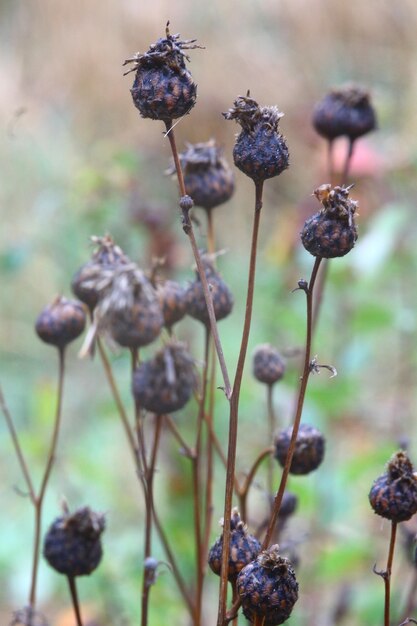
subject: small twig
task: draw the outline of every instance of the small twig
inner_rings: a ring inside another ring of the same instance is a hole
[[[268,414],[269,436],[269,441],[271,445],[273,443],[276,425],[276,421],[273,403],[273,390],[274,386],[270,384],[271,385],[267,385],[267,410]],[[268,464],[267,481],[267,489],[269,498],[273,492],[274,463],[274,460],[271,454]]]
[[[270,446],[261,451],[255,460],[246,477],[243,484],[239,490],[238,494],[239,498],[240,511],[241,517],[244,522],[247,522],[247,514],[246,505],[248,493],[257,471],[264,460],[272,455],[274,448]]]

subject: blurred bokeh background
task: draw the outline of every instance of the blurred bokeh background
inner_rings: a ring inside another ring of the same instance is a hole
[[[123,77],[122,62],[136,51],[144,52],[164,32],[166,21],[185,38],[196,38],[206,49],[191,51],[190,68],[198,85],[198,105],[176,125],[177,145],[217,138],[229,160],[237,127],[221,116],[246,89],[262,104],[275,104],[286,114],[281,123],[291,154],[291,169],[266,184],[260,239],[254,317],[249,352],[259,343],[270,342],[285,353],[303,345],[305,316],[303,294],[291,292],[300,277],[309,277],[313,258],[301,248],[298,234],[305,218],[318,208],[311,191],[328,180],[325,143],[311,128],[312,107],[329,88],[354,81],[370,90],[378,116],[379,130],[358,142],[350,174],[359,208],[360,239],[352,254],[332,262],[313,353],[338,369],[339,377],[329,380],[326,372],[311,378],[304,418],[321,428],[328,438],[325,462],[312,477],[291,479],[290,487],[300,498],[299,508],[284,537],[299,556],[300,599],[289,623],[305,626],[381,624],[384,585],[372,572],[373,563],[384,566],[390,528],[372,513],[367,501],[368,489],[400,442],[408,444],[411,456],[417,461],[416,392],[416,327],[417,57],[417,6],[414,0],[350,0],[280,0],[200,1],[78,0],[2,0],[0,7],[0,285],[0,381],[36,481],[40,479],[54,411],[57,362],[55,351],[37,340],[32,327],[40,310],[59,292],[69,296],[72,274],[91,256],[90,236],[110,233],[132,259],[146,269],[155,255],[168,258],[164,274],[182,281],[192,280],[192,255],[180,225],[176,184],[163,173],[169,165],[169,147],[161,123],[142,119],[130,101],[131,76]],[[77,345],[69,349],[62,433],[45,509],[45,527],[58,515],[61,496],[74,508],[87,504],[108,514],[104,558],[98,572],[79,586],[83,609],[97,625],[138,625],[142,556],[143,500],[100,363],[77,359]],[[24,486],[7,431],[0,420],[0,622],[6,624],[12,611],[26,604],[29,584],[34,514],[27,499],[13,489]],[[236,298],[234,313],[219,326],[231,372],[239,350],[253,204],[252,183],[237,171],[235,198],[215,211],[219,267]],[[194,580],[189,467],[169,435],[165,436],[156,483],[158,505],[187,579]],[[252,379],[248,363],[243,386],[239,437],[238,470],[244,473],[267,441],[266,392]],[[65,582],[41,562],[39,597],[41,607],[55,626],[73,625]],[[152,589],[150,624],[186,624],[188,619],[168,569]],[[287,378],[275,389],[274,400],[281,427],[290,423],[299,373],[298,359],[289,357]],[[403,551],[398,549],[393,581],[395,618],[399,624],[415,574]],[[111,358],[127,408],[132,411],[128,356],[121,351]],[[202,359],[203,333],[199,324],[186,318],[178,327],[178,336],[188,341],[197,359]],[[209,574],[206,591],[207,624],[214,624],[218,580]],[[220,391],[216,401],[218,437],[226,441],[228,409]],[[192,437],[196,405],[175,417],[186,437]],[[222,516],[223,473],[217,469],[214,520]],[[253,517],[264,505],[261,475],[253,496]],[[204,248],[206,236],[205,216],[197,210],[199,244]],[[340,599],[348,598],[346,614],[340,619],[333,616]],[[338,168],[343,161],[346,145],[343,139],[335,146]],[[162,549],[155,541],[155,556],[164,560]]]

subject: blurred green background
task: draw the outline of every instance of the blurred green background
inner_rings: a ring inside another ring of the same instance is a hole
[[[110,233],[133,260],[148,268],[154,255],[168,257],[165,274],[183,281],[192,280],[192,254],[180,227],[176,185],[163,173],[169,164],[169,147],[160,123],[141,119],[132,104],[129,90],[133,77],[123,77],[122,61],[163,35],[166,21],[185,38],[196,38],[206,49],[192,51],[190,68],[198,85],[197,107],[176,126],[177,145],[216,138],[230,160],[236,127],[221,116],[246,89],[262,104],[276,104],[286,114],[281,123],[291,154],[291,169],[266,184],[260,237],[254,317],[248,353],[259,343],[270,342],[284,352],[304,345],[305,302],[301,292],[291,293],[300,277],[308,278],[313,258],[300,247],[298,234],[305,218],[318,208],[311,191],[326,180],[326,144],[311,129],[312,106],[330,88],[353,80],[369,88],[379,117],[379,131],[358,142],[351,175],[359,203],[360,240],[350,256],[333,261],[313,353],[338,369],[339,377],[329,380],[326,372],[311,378],[303,418],[321,428],[328,438],[325,462],[313,476],[291,479],[290,488],[300,496],[299,508],[284,537],[299,555],[300,598],[289,624],[319,626],[336,623],[331,614],[347,587],[353,591],[343,625],[382,623],[383,584],[371,571],[375,562],[384,567],[390,526],[374,516],[366,500],[369,488],[401,441],[407,440],[412,458],[416,459],[416,295],[417,51],[417,6],[414,1],[363,0],[284,0],[196,1],[72,0],[3,0],[0,4],[0,116],[1,122],[0,169],[0,380],[34,478],[40,480],[55,407],[57,354],[36,338],[32,327],[39,312],[58,292],[69,296],[71,276],[92,254],[88,236]],[[60,498],[66,497],[72,509],[87,504],[108,514],[104,560],[96,574],[79,585],[84,612],[102,626],[139,624],[144,504],[100,362],[78,360],[79,341],[69,349],[59,450],[45,504],[44,528],[59,514]],[[4,421],[0,419],[0,580],[0,621],[7,624],[11,611],[27,603],[34,517],[29,502],[14,489],[24,486]],[[234,313],[219,326],[227,361],[233,373],[240,342],[252,213],[253,184],[237,171],[234,200],[214,212],[218,248],[226,250],[218,265],[236,297]],[[156,481],[158,507],[188,580],[194,577],[189,465],[165,432]],[[245,472],[267,440],[266,395],[260,384],[253,381],[248,362],[242,392],[238,456],[238,471]],[[65,583],[42,561],[39,590],[41,608],[56,626],[73,625]],[[152,590],[150,624],[188,624],[172,575],[166,570]],[[290,423],[299,373],[298,358],[288,359],[288,375],[273,393],[280,426]],[[393,576],[394,618],[399,622],[414,574],[403,551],[398,550]],[[121,351],[111,358],[127,408],[132,412],[128,356]],[[200,325],[186,318],[178,327],[178,336],[189,343],[196,358],[202,360],[203,333]],[[214,624],[218,579],[208,574],[205,607],[207,624]],[[196,407],[192,403],[175,418],[188,441],[192,441]],[[227,405],[220,391],[216,397],[217,432],[224,443],[227,436]],[[224,477],[218,466],[214,520],[222,517]],[[266,506],[260,487],[252,491],[253,517]],[[197,208],[199,244],[205,246],[205,217]],[[346,147],[342,139],[336,149],[339,167]],[[154,554],[165,559],[156,540]]]

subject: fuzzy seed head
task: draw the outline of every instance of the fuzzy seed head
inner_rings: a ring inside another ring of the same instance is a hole
[[[261,547],[260,543],[253,535],[249,534],[246,526],[241,519],[237,508],[233,508],[230,523],[231,534],[230,539],[228,569],[228,581],[235,581],[238,574],[245,566],[256,558],[259,553]],[[221,571],[223,548],[223,538],[221,535],[214,543],[209,552],[208,563],[212,571],[220,577]],[[221,525],[224,526],[224,520],[221,520]]]
[[[165,326],[169,330],[171,330],[173,325],[182,319],[186,313],[187,306],[186,303],[186,290],[178,283],[174,281],[168,280],[161,285],[157,285],[157,292]]]
[[[355,213],[359,204],[348,197],[351,187],[336,187],[332,189],[330,185],[326,184],[315,189],[314,194],[322,205],[322,209],[311,217],[307,219],[301,232],[301,241],[306,250],[315,257],[332,258],[345,256],[354,246],[358,236],[355,221]]]
[[[294,453],[290,469],[290,473],[297,475],[305,475],[318,468],[323,460],[325,451],[325,439],[321,432],[312,426],[305,424],[301,424],[297,436]],[[293,431],[291,426],[278,434],[275,440],[275,457],[283,468],[284,467]]]
[[[394,522],[401,522],[410,519],[417,511],[417,478],[414,472],[413,466],[406,452],[400,451],[393,455],[388,464],[386,472],[376,479],[369,493],[369,501],[375,513]]]
[[[168,122],[187,114],[195,104],[197,87],[193,80],[191,75],[186,66],[186,61],[190,59],[184,51],[201,47],[195,44],[195,40],[181,40],[179,34],[171,35],[167,23],[166,36],[157,40],[145,54],[138,53],[125,61],[124,65],[132,63],[132,68],[125,73],[135,72],[135,79],[131,90],[132,98],[142,117]]]
[[[49,529],[44,540],[43,554],[50,565],[58,572],[70,576],[76,576],[89,575],[98,565],[102,557],[101,535],[105,527],[105,520],[104,515],[93,512],[89,507],[83,507],[72,514],[68,513],[56,519]]]
[[[284,623],[290,616],[294,605],[298,598],[298,583],[296,579],[294,570],[289,560],[279,555],[279,547],[275,545],[263,552],[253,561],[241,570],[237,578],[237,590],[242,603],[243,612],[247,619],[252,622],[256,616],[264,618],[263,626],[274,626]]]
[[[42,341],[62,349],[69,343],[78,337],[83,332],[86,322],[86,315],[84,307],[82,303],[75,300],[69,300],[63,297],[59,296],[43,310],[37,319],[35,326],[35,330]]]
[[[315,107],[313,115],[313,124],[317,132],[322,136],[331,141],[337,137],[345,135],[352,141],[365,134],[375,129],[377,125],[376,115],[373,107],[371,103],[369,93],[359,86],[353,85],[346,85],[344,87],[330,91]]]
[[[269,178],[277,176],[289,166],[289,152],[284,137],[279,133],[278,128],[279,121],[283,115],[275,106],[260,107],[256,101],[250,97],[248,92],[247,97],[239,96],[234,103],[233,107],[223,114],[226,120],[236,120],[242,128],[237,138],[233,152],[234,162],[237,167],[257,184]]]
[[[165,347],[158,351],[153,359],[141,363],[136,370],[133,377],[132,391],[136,401],[141,408],[161,415],[173,412],[184,407],[190,398],[197,384],[197,379],[194,361],[182,343],[171,341]]]
[[[218,321],[228,316],[233,307],[234,301],[233,295],[219,274],[215,269],[211,261],[206,257],[202,257],[202,262],[204,270],[209,286],[213,304],[216,320]],[[200,321],[208,327],[210,322],[202,284],[198,272],[195,281],[191,283],[186,292],[187,312],[190,316]]]
[[[285,363],[279,352],[274,347],[269,344],[261,344],[255,350],[253,356],[253,373],[256,379],[261,382],[271,386],[283,378],[285,371]]]

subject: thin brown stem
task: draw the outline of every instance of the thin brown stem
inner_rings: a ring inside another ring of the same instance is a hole
[[[273,451],[273,447],[267,447],[259,453],[247,475],[243,484],[238,493],[240,506],[240,510],[241,518],[247,523],[247,510],[246,505],[248,493],[253,481],[257,471],[264,460],[272,455]]]
[[[216,364],[213,344],[211,341],[210,360],[209,391],[208,396],[208,410],[204,415],[204,419],[207,427],[206,450],[206,481],[205,504],[205,527],[203,549],[203,554],[208,554],[210,535],[213,511],[213,483],[214,461],[214,443],[212,435],[213,429],[214,406],[215,388],[215,380]]]
[[[273,403],[273,385],[267,385],[267,403],[268,421],[269,431],[268,433],[270,445],[273,442],[275,433],[276,423],[274,408]],[[273,492],[274,463],[273,458],[271,454],[268,464],[267,481],[267,487],[268,497],[270,497]]]
[[[392,568],[394,553],[396,537],[397,527],[397,522],[391,521],[391,532],[389,548],[386,569],[383,575],[385,592],[384,615],[384,626],[390,626],[390,588]]]
[[[151,556],[152,534],[152,523],[154,507],[153,494],[153,484],[157,455],[160,439],[163,416],[158,414],[156,418],[154,438],[151,454],[145,477],[146,485],[146,504],[145,529],[144,560]],[[142,589],[142,601],[141,606],[142,610],[141,617],[141,626],[147,626],[148,620],[149,597],[151,585],[144,570]]]
[[[38,494],[35,500],[35,529],[31,583],[29,599],[29,603],[32,608],[35,608],[36,602],[36,594],[39,559],[43,501],[51,472],[55,458],[61,419],[63,390],[63,386],[65,370],[65,348],[58,348],[59,358],[59,368],[58,379],[57,402],[52,437],[50,445],[45,469]]]
[[[210,326],[224,382],[224,389],[226,397],[229,399],[231,394],[231,386],[223,351],[218,331],[210,290],[202,263],[200,253],[196,241],[191,220],[189,218],[189,210],[183,210],[183,228],[189,239],[201,282],[210,322]],[[187,195],[185,187],[183,174],[177,150],[173,128],[172,121],[166,121],[166,134],[169,140],[177,175],[181,199]]]
[[[306,289],[307,311],[306,345],[302,378],[301,378],[295,417],[294,416],[292,435],[278,491],[276,495],[270,520],[266,534],[262,546],[262,550],[266,549],[269,545],[278,516],[292,461],[303,409],[306,390],[310,372],[311,351],[312,337],[312,306],[314,286],[321,261],[321,257],[316,257],[309,284]]]
[[[213,211],[214,210],[210,209],[206,211],[207,215],[207,250],[209,254],[214,254],[215,250],[215,241],[214,228]]]
[[[78,598],[75,578],[72,576],[67,576],[70,592],[71,597],[75,615],[76,619],[77,626],[83,626]]]
[[[241,344],[230,402],[229,432],[225,495],[224,516],[222,560],[219,597],[218,616],[217,626],[223,626],[226,612],[227,592],[227,567],[229,556],[230,534],[230,520],[231,516],[235,469],[238,423],[239,397],[246,355],[251,323],[255,277],[257,244],[262,203],[263,182],[255,184],[255,207],[251,247],[245,317]]]
[[[191,459],[196,453],[191,449],[182,436],[179,430],[171,416],[167,413],[165,420],[165,422],[172,434],[180,445],[184,455]]]
[[[354,149],[354,144],[355,140],[349,140],[348,148],[345,161],[342,172],[341,184],[346,185],[348,181],[350,167]]]
[[[11,414],[5,400],[1,386],[0,387],[0,407],[6,420],[6,424],[12,439],[16,454],[28,491],[31,502],[35,506],[36,497],[35,492],[29,470],[20,445],[18,437]]]
[[[334,141],[330,139],[327,143],[327,148],[328,148],[327,152],[328,160],[328,168],[329,182],[333,187],[334,181],[334,172],[333,155]]]

